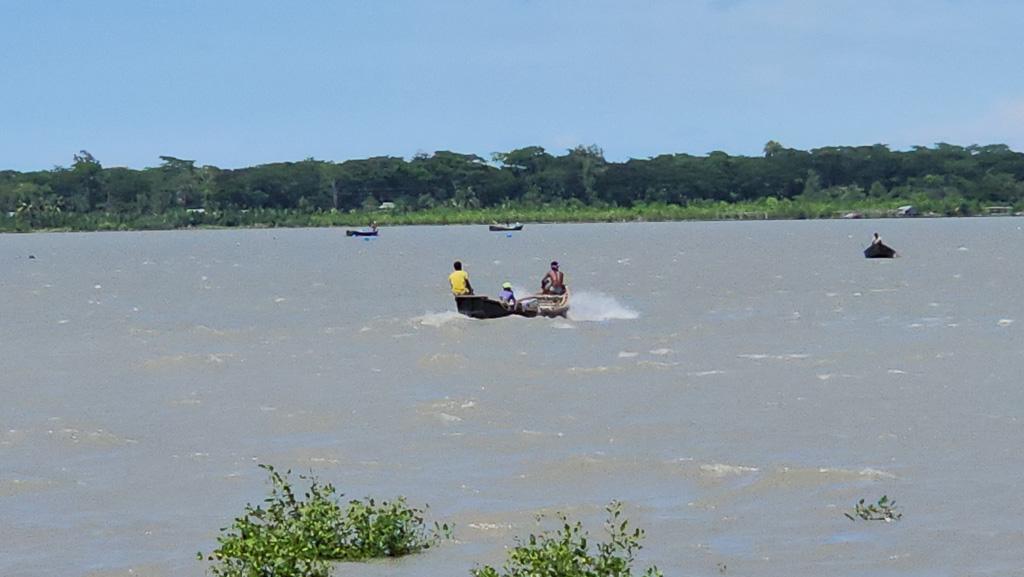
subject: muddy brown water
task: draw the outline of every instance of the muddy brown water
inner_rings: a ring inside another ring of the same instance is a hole
[[[335,575],[464,576],[477,563],[500,563],[512,538],[534,530],[535,513],[565,511],[599,533],[605,503],[619,498],[631,522],[648,530],[640,564],[655,563],[668,575],[840,576],[885,575],[1020,575],[1024,570],[1024,450],[1024,258],[1024,219],[992,218],[861,221],[535,225],[511,236],[477,227],[389,227],[375,240],[348,239],[340,229],[0,235],[0,463],[0,576],[190,576],[204,573],[194,553],[213,549],[218,530],[268,490],[258,462],[318,475],[351,496],[407,496],[413,504],[430,503],[429,516],[456,523],[455,542],[402,560],[336,567]],[[560,260],[574,295],[570,318],[475,321],[457,316],[446,290],[446,277],[455,258],[462,259],[478,292],[495,292],[508,279],[522,293],[534,289],[552,259]],[[897,524],[851,522],[842,515],[860,498],[894,497],[905,515]],[[903,258],[864,260],[860,253],[876,230]]]

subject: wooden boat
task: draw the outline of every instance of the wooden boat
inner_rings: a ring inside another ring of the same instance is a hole
[[[560,295],[552,294],[539,294],[526,297],[519,302],[520,306],[526,311],[536,311],[536,314],[545,317],[566,317],[569,310],[569,291],[566,287],[565,293]]]
[[[489,231],[496,232],[500,232],[521,231],[524,225],[518,223],[515,225],[497,225],[495,224],[489,225]]]
[[[864,250],[864,256],[867,258],[894,258],[896,254],[895,250],[882,243],[873,244]]]
[[[569,295],[568,290],[562,295],[551,295],[541,294],[525,297],[518,302],[515,307],[510,308],[500,301],[483,295],[459,295],[455,296],[458,312],[469,317],[479,319],[490,319],[501,318],[514,315],[531,318],[536,316],[551,317],[565,317],[569,309]]]
[[[482,295],[456,295],[455,298],[458,312],[469,317],[479,319],[490,319],[506,317],[515,314],[513,309],[507,307],[501,302],[495,299]]]
[[[373,237],[378,236],[378,230],[372,230],[368,231],[364,230],[346,230],[346,236],[353,237]]]

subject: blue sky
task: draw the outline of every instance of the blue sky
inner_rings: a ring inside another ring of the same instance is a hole
[[[0,0],[0,169],[32,170],[70,164],[73,153],[86,148],[106,166],[154,166],[164,154],[229,168],[309,157],[332,160],[450,150],[483,155],[535,144],[557,153],[578,144],[598,144],[612,161],[671,152],[757,154],[770,138],[797,148],[882,143],[898,148],[936,143],[1003,143],[1024,151],[1024,2],[1013,0],[437,0],[264,1],[258,0],[98,0],[94,2]]]

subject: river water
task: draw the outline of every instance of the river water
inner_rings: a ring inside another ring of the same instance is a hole
[[[600,535],[604,505],[623,500],[628,519],[648,532],[639,565],[655,563],[668,575],[864,576],[869,575],[1024,575],[1024,387],[1024,268],[1021,218],[858,221],[533,225],[511,236],[479,226],[387,228],[374,240],[347,239],[339,229],[0,235],[0,576],[184,576],[204,573],[195,551],[211,551],[220,527],[268,492],[260,462],[317,475],[353,497],[406,495],[413,504],[430,503],[429,517],[456,523],[455,540],[413,558],[336,567],[335,575],[464,576],[477,563],[500,563],[513,537],[533,531],[535,513],[565,511]],[[478,292],[496,293],[506,279],[524,292],[535,288],[552,258],[561,262],[574,296],[570,318],[476,321],[456,316],[445,279],[455,258],[462,259]],[[898,523],[852,522],[843,516],[861,498],[874,499],[893,496],[904,516]],[[861,251],[875,230],[903,256],[889,261],[862,259]]]

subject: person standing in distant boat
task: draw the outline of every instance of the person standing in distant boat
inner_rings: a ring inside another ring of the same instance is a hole
[[[449,276],[449,280],[452,293],[456,296],[467,295],[473,295],[473,290],[468,275],[463,269],[461,261],[455,261],[453,265],[454,270]]]
[[[552,261],[548,272],[543,278],[541,282],[542,293],[547,294],[560,295],[565,294],[564,274],[559,269],[559,263],[556,261]]]
[[[373,221],[370,225],[370,231],[373,232],[377,232],[378,228],[377,222],[375,221]]]
[[[873,240],[872,238],[871,245],[873,246],[882,244],[882,240],[881,238],[877,232],[876,231],[873,235]]]

